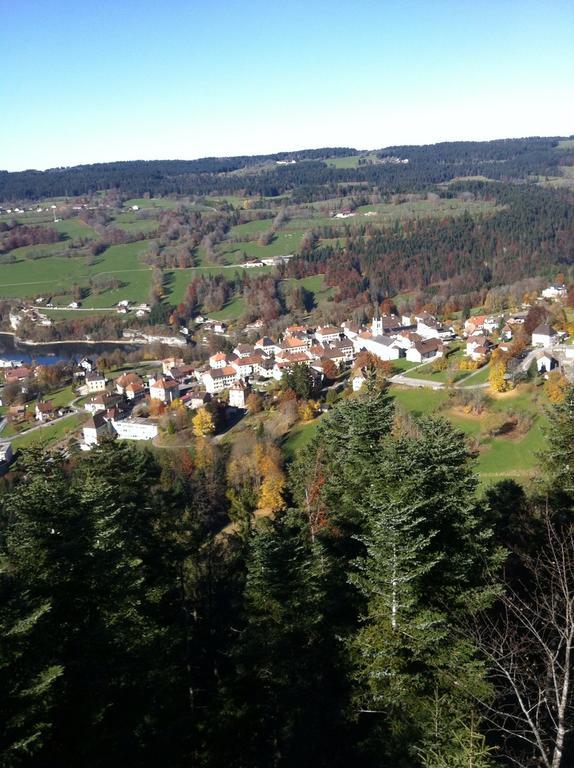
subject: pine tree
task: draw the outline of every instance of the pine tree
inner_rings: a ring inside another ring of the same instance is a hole
[[[371,720],[373,745],[385,745],[386,754],[395,765],[411,765],[417,750],[432,734],[432,699],[437,693],[447,699],[451,718],[466,721],[474,712],[469,698],[461,695],[459,688],[475,690],[482,682],[468,643],[459,637],[456,627],[475,603],[487,600],[483,563],[492,560],[489,531],[479,521],[474,500],[475,479],[469,471],[463,439],[441,420],[420,420],[418,437],[389,441],[380,452],[379,462],[365,488],[361,502],[367,521],[366,532],[359,537],[366,553],[357,558],[351,580],[364,600],[358,632],[348,641],[355,660],[356,698],[358,710]]]
[[[551,506],[556,512],[560,511],[572,514],[574,510],[574,387],[570,387],[565,392],[564,401],[552,405],[548,412],[548,426],[546,430],[546,446],[541,458],[544,474],[543,490],[548,496]]]
[[[61,639],[78,617],[82,599],[81,580],[79,576],[87,555],[86,542],[89,538],[89,522],[83,518],[64,472],[61,457],[53,457],[49,460],[37,451],[31,451],[24,465],[26,480],[5,501],[3,513],[4,530],[0,553],[0,751],[2,765],[16,766],[40,752],[52,736],[57,702],[65,691],[65,659],[62,654]]]

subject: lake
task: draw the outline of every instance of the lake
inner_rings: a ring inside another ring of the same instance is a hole
[[[109,353],[116,349],[126,352],[134,351],[137,347],[133,345],[127,345],[121,342],[99,342],[95,343],[77,342],[52,343],[38,344],[33,346],[17,342],[12,334],[0,333],[0,359],[7,361],[22,362],[26,364],[32,363],[45,365],[78,360],[85,356],[96,357],[103,353]]]

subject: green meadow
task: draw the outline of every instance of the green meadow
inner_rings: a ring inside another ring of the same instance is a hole
[[[100,274],[108,274],[118,278],[125,285],[121,288],[98,295],[88,296],[83,305],[87,307],[98,307],[111,306],[122,298],[140,302],[147,301],[151,280],[151,269],[140,263],[139,256],[147,247],[148,241],[139,241],[133,243],[111,246],[98,257],[93,265],[88,266],[84,255],[70,256],[66,258],[58,256],[50,256],[46,258],[28,259],[24,258],[22,253],[37,249],[43,253],[47,252],[56,253],[55,244],[48,246],[37,246],[11,251],[18,258],[14,264],[0,264],[0,298],[28,298],[57,291],[68,291],[75,283],[87,287],[90,277]]]
[[[448,392],[444,390],[431,390],[427,388],[404,388],[393,386],[391,390],[397,404],[407,411],[417,415],[434,414],[443,416],[467,436],[479,440],[479,451],[475,466],[483,485],[490,484],[504,478],[512,478],[520,482],[529,482],[535,477],[539,461],[538,455],[544,446],[544,429],[547,419],[545,412],[546,401],[543,395],[528,385],[522,385],[515,390],[490,400],[485,411],[480,417],[466,414],[450,406]],[[525,434],[517,435],[512,434],[490,437],[480,434],[489,414],[511,414],[528,414],[532,420],[532,424]]]

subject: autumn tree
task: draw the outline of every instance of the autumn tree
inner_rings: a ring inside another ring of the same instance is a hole
[[[195,436],[201,438],[205,437],[213,433],[215,430],[214,420],[212,414],[205,408],[199,408],[192,420],[192,429]]]

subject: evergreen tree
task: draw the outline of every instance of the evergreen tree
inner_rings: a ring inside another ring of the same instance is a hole
[[[346,680],[337,668],[341,652],[326,626],[322,605],[325,598],[320,570],[320,558],[314,550],[308,534],[298,515],[289,512],[255,529],[252,535],[245,588],[245,622],[236,653],[238,668],[233,705],[231,709],[234,734],[238,735],[243,748],[233,764],[243,766],[323,766],[344,764],[343,711],[341,703]]]
[[[570,387],[565,392],[565,397],[563,401],[552,405],[548,411],[549,424],[546,430],[546,447],[541,457],[544,474],[543,491],[548,498],[553,511],[565,513],[571,516],[574,512],[574,387]]]
[[[442,421],[421,420],[419,437],[389,441],[379,452],[379,461],[366,485],[361,504],[368,522],[366,532],[359,538],[366,552],[356,560],[356,572],[350,577],[365,602],[358,631],[349,642],[355,661],[356,697],[359,714],[371,719],[372,733],[368,742],[375,751],[382,748],[391,766],[412,766],[422,745],[431,743],[438,754],[445,746],[436,729],[435,699],[441,699],[441,717],[464,722],[475,715],[468,692],[482,685],[481,673],[474,660],[472,646],[457,633],[460,621],[473,606],[487,599],[484,581],[484,564],[492,558],[489,532],[480,523],[474,501],[475,480],[469,470],[463,439]]]

